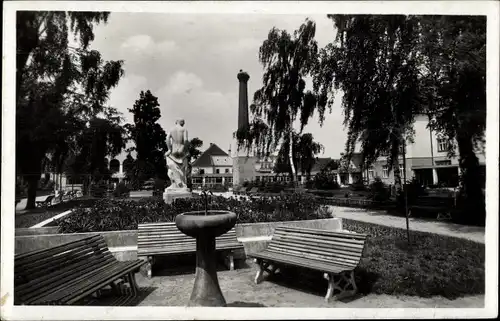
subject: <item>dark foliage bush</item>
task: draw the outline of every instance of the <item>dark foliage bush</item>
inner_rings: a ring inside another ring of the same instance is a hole
[[[387,186],[380,178],[381,177],[376,177],[373,182],[369,185],[369,193],[368,198],[371,200],[379,202],[383,202],[389,200],[390,194],[389,188]]]
[[[425,297],[442,296],[451,299],[466,295],[485,293],[485,248],[483,244],[463,239],[423,232],[411,231],[412,246],[408,249],[406,241],[406,230],[397,228],[344,219],[342,228],[359,233],[368,234],[364,253],[356,273],[357,284],[361,293],[370,293],[394,295],[404,295]]]
[[[353,191],[365,191],[367,189],[366,187],[362,181],[358,181],[352,184],[351,183],[350,189]]]
[[[313,184],[312,186],[317,189],[324,190],[331,190],[338,189],[341,187],[340,186],[336,180],[335,175],[334,173],[322,172],[320,172],[315,175],[313,179]]]
[[[165,222],[174,221],[176,215],[188,211],[204,210],[204,202],[199,196],[191,199],[179,199],[170,205],[165,204],[163,200],[155,198],[142,199],[138,201],[123,199],[107,199],[97,200],[94,205],[89,208],[77,208],[73,214],[57,222],[63,233],[89,232],[123,230],[136,229],[138,223]],[[226,210],[236,212],[238,223],[265,222],[330,218],[328,212],[319,210],[322,206],[314,197],[306,194],[292,194],[275,197],[252,199],[248,200],[215,196],[210,197],[209,210]]]
[[[124,182],[119,182],[113,192],[113,196],[116,197],[125,197],[129,196],[130,192],[130,190]]]
[[[99,181],[101,182],[93,183],[91,184],[89,188],[90,190],[90,194],[92,197],[101,198],[105,197],[107,192],[107,184],[103,181]]]

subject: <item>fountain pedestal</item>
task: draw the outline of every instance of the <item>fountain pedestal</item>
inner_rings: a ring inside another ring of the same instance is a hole
[[[163,194],[163,198],[165,202],[165,203],[170,204],[176,199],[181,198],[192,198],[193,196],[192,192],[189,189],[185,188],[172,188],[168,187],[170,188],[166,188]]]
[[[188,306],[202,306],[221,307],[226,306],[226,302],[220,288],[217,276],[215,246],[216,238],[230,230],[236,224],[236,213],[225,211],[198,211],[183,213],[176,217],[176,225],[180,231],[189,236],[196,238],[196,269],[195,280],[192,293],[189,301]]]

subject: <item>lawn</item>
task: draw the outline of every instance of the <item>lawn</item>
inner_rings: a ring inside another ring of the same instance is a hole
[[[351,220],[343,220],[344,228],[352,231],[369,234],[362,260],[358,268],[356,278],[361,293],[369,293],[429,297],[437,295],[452,299],[466,295],[479,294],[485,294],[485,253],[484,244],[478,243],[463,239],[422,232],[412,231],[411,236],[412,246],[408,249],[405,230]]]

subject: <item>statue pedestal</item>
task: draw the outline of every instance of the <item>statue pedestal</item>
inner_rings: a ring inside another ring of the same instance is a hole
[[[165,203],[170,204],[176,199],[181,198],[190,198],[192,197],[192,193],[189,189],[185,188],[166,188],[164,193],[163,194],[163,198],[165,202]]]

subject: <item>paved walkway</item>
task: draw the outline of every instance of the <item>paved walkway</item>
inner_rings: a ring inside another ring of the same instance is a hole
[[[468,239],[476,242],[485,243],[485,228],[483,227],[469,226],[434,220],[428,220],[417,218],[410,218],[409,221],[410,230],[420,231]],[[351,219],[365,222],[406,229],[406,218],[388,215],[383,211],[367,210],[354,208],[334,206],[330,206],[334,216],[347,219]]]
[[[421,219],[419,218],[409,218],[410,229],[414,230],[468,239],[476,242],[485,243],[485,227],[468,226],[442,221]],[[384,211],[378,210],[367,210],[363,209],[330,205],[333,215],[337,217],[356,220],[371,223],[406,229],[406,218],[400,217],[389,215]],[[215,193],[213,194],[228,197],[233,196],[232,192]]]
[[[230,271],[220,268],[217,274],[221,288],[229,307],[292,307],[323,308],[482,308],[484,304],[484,295],[467,296],[452,300],[437,296],[429,298],[424,298],[412,296],[396,296],[371,294],[365,295],[360,294],[348,300],[325,302],[324,297],[326,290],[326,281],[320,282],[314,285],[306,282],[292,282],[286,279],[282,280],[266,278],[263,282],[257,285],[253,282],[258,267],[249,261],[247,266]],[[165,264],[158,264],[155,274],[150,280],[137,273],[137,280],[142,292],[136,299],[120,305],[131,306],[185,306],[189,300],[194,282],[194,265],[190,262],[190,267],[183,270],[170,268]],[[106,305],[111,303],[99,300],[98,305]]]

